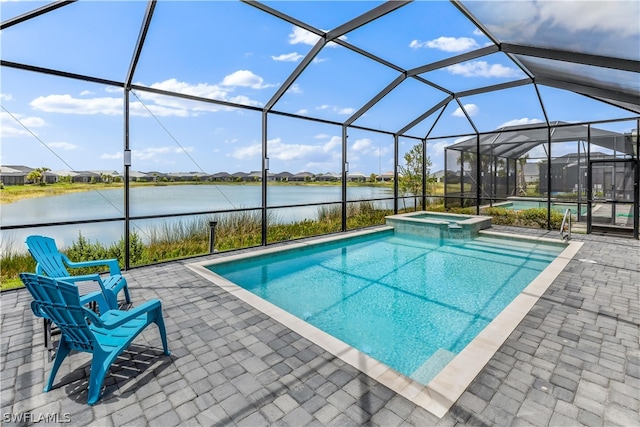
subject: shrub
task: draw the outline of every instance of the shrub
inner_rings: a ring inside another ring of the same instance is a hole
[[[543,208],[535,208],[516,211],[503,208],[486,208],[481,212],[485,215],[492,216],[492,224],[497,225],[510,225],[522,227],[533,227],[546,229],[548,225],[547,214],[547,210]],[[559,230],[563,219],[563,213],[553,210],[551,212],[551,230]]]
[[[503,208],[485,208],[482,213],[485,215],[492,217],[492,224],[499,225],[516,225],[518,221],[517,211],[510,210]]]

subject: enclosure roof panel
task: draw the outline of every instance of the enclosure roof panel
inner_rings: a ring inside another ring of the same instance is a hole
[[[480,153],[513,159],[518,158],[540,145],[548,143],[550,137],[552,143],[585,141],[589,137],[592,144],[627,154],[633,154],[633,147],[630,139],[623,134],[607,130],[579,125],[573,125],[563,122],[553,122],[548,130],[545,124],[533,125],[507,126],[490,133],[471,137],[448,147],[450,149],[476,153],[478,137],[480,145]]]
[[[138,143],[167,165],[173,165],[165,140],[198,152],[215,152],[207,145],[214,141],[219,145],[207,168],[227,169],[230,158],[237,169],[255,170],[277,145],[286,153],[288,170],[308,170],[305,153],[319,153],[331,157],[331,167],[353,159],[353,150],[343,155],[342,142],[356,132],[432,140],[438,138],[453,143],[456,138],[479,134],[483,149],[503,149],[504,156],[517,156],[547,140],[549,122],[558,141],[568,129],[553,124],[558,120],[581,124],[614,120],[619,136],[591,134],[603,147],[615,140],[616,148],[629,153],[627,142],[618,146],[618,140],[637,127],[640,110],[640,2],[636,0],[582,1],[529,0],[373,1],[170,1],[158,0],[119,2],[61,0],[57,1],[0,1],[2,113],[3,158],[14,164],[29,163],[23,141],[34,136],[65,148],[65,161],[88,162],[74,149],[110,136],[109,146],[122,147],[123,127],[126,141]],[[95,158],[109,168],[122,168],[122,150],[117,147]],[[301,143],[301,128],[322,128],[308,137],[317,141]],[[514,123],[532,129],[528,135],[519,135]],[[171,169],[193,170],[193,165],[185,164]],[[392,149],[387,160],[395,161]],[[503,130],[487,136],[494,128]]]

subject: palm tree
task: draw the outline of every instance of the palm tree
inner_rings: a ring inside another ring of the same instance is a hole
[[[518,192],[523,195],[527,196],[527,184],[525,176],[525,171],[524,171],[527,160],[529,157],[528,153],[516,159],[518,160],[519,168],[517,176],[518,182]]]
[[[51,170],[50,168],[44,167],[39,167],[41,168],[36,168],[31,171],[26,177],[28,181],[32,181],[35,184],[40,185],[44,185],[46,184],[45,180],[46,174],[46,172]]]

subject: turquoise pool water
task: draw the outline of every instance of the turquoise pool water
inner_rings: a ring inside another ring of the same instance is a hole
[[[424,219],[431,220],[438,220],[452,222],[464,221],[464,220],[472,218],[471,216],[452,215],[440,214],[435,214],[425,213],[427,214],[411,215],[410,218]]]
[[[522,210],[536,208],[540,208],[547,209],[547,201],[535,201],[537,200],[530,201],[518,200],[495,206],[498,207],[503,207],[512,210]],[[576,203],[564,203],[552,202],[551,209],[557,211],[564,213],[566,209],[570,209],[572,214],[576,215],[578,211],[578,207]],[[581,207],[582,215],[587,215],[587,205],[583,204]]]
[[[483,237],[468,241],[431,240],[389,231],[320,245],[209,266],[212,271],[328,333],[415,380],[425,384],[460,351],[530,283],[565,247],[558,245]]]

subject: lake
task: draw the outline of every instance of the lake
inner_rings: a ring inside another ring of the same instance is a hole
[[[209,211],[261,207],[261,185],[169,185],[130,188],[130,216],[137,216],[186,213],[200,211]],[[3,226],[124,217],[124,201],[123,188],[115,189],[73,193],[57,196],[26,199],[1,206],[0,218]],[[123,221],[103,223],[8,230],[2,230],[2,249],[23,250],[25,237],[31,234],[44,234],[55,238],[61,247],[69,245],[78,238],[79,232],[91,241],[98,241],[106,245],[120,240],[124,227]],[[268,187],[267,201],[269,206],[341,202],[341,186],[309,186],[275,185]],[[291,222],[317,218],[318,206],[273,209],[273,218],[279,222]],[[394,197],[392,188],[368,187],[347,187],[347,197],[348,201]],[[133,220],[131,228],[144,237],[148,230],[164,220]],[[377,207],[393,208],[393,200],[376,202]]]

